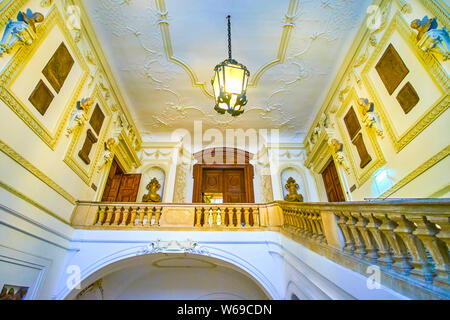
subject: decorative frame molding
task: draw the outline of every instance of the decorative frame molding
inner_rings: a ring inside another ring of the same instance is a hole
[[[64,189],[57,184],[50,178],[23,157],[1,140],[0,141],[0,151],[2,152],[20,165],[35,176],[37,178],[43,182],[52,189],[72,204],[75,205],[76,203],[76,199]]]
[[[89,165],[89,169],[87,172],[76,158],[76,148],[86,125],[90,121],[87,121],[81,126],[76,129],[71,140],[68,150],[65,156],[64,161],[86,184],[90,187],[94,176],[96,167],[103,151],[103,146],[106,140],[106,136],[110,129],[112,118],[112,112],[109,106],[106,102],[103,96],[99,85],[96,85],[90,97],[94,102],[94,106],[97,102],[105,114],[105,122],[99,135],[98,136],[98,141],[96,145],[93,159]],[[89,118],[90,118],[95,108],[92,107],[89,113]]]
[[[450,153],[450,144],[442,150],[426,161],[405,177],[398,182],[388,190],[378,197],[383,199],[387,198],[398,191],[410,182],[435,165],[446,158]]]
[[[435,17],[437,17],[440,22],[448,29],[450,28],[450,19],[448,13],[450,10],[450,8],[446,5],[444,1],[436,0],[421,0],[422,5],[428,9]]]
[[[416,46],[416,36],[406,22],[402,17],[399,11],[394,16],[390,24],[373,53],[367,62],[361,74],[364,84],[375,103],[382,122],[386,129],[394,145],[396,152],[399,152],[413,140],[427,127],[445,111],[447,110],[450,104],[450,83],[448,75],[439,62],[432,54],[426,53]],[[394,127],[386,110],[387,110],[377,92],[374,85],[370,79],[369,74],[384,49],[395,31],[397,31],[407,43],[418,60],[424,67],[436,84],[439,89],[443,94],[430,108],[403,133],[399,137],[395,132]]]
[[[13,17],[13,15],[17,13],[21,7],[25,5],[25,3],[29,0],[10,0],[7,4],[0,9],[0,25],[3,29],[3,27],[9,19]],[[5,2],[8,1],[8,0],[5,0]]]
[[[37,27],[37,39],[29,46],[23,46],[16,52],[5,68],[0,76],[0,99],[37,135],[53,150],[62,134],[71,112],[82,89],[88,78],[90,71],[83,55],[77,45],[74,41],[70,32],[67,28],[63,17],[55,5],[47,15],[43,23]],[[41,123],[25,105],[14,94],[10,88],[14,81],[21,73],[26,65],[33,57],[37,50],[50,33],[57,26],[64,36],[64,40],[69,46],[82,70],[82,75],[79,79],[72,94],[58,120],[55,132],[50,132],[45,125]]]
[[[188,74],[191,80],[191,83],[194,88],[198,86],[207,97],[214,98],[214,95],[207,89],[208,87],[207,83],[199,81],[197,75],[189,65],[174,55],[172,40],[170,34],[169,24],[167,20],[167,16],[168,12],[166,6],[165,0],[155,0],[156,5],[160,19],[159,19],[158,23],[160,27],[165,54],[168,60],[182,67]],[[248,86],[253,88],[257,87],[259,81],[264,73],[273,67],[284,62],[291,37],[291,33],[294,26],[292,19],[295,15],[299,6],[299,0],[290,0],[288,11],[285,16],[286,17],[286,21],[283,27],[283,31],[278,52],[276,58],[263,65],[250,79]]]
[[[359,186],[363,185],[372,175],[375,172],[385,164],[386,164],[386,160],[378,143],[376,133],[372,130],[363,125],[362,117],[363,117],[362,111],[358,103],[359,98],[355,89],[356,88],[352,88],[338,111],[336,115],[336,122],[339,129],[339,132],[343,141],[352,172],[358,185]],[[374,159],[359,173],[357,162],[354,158],[354,152],[351,151],[353,146],[347,134],[343,120],[344,115],[350,105],[353,105],[361,125],[361,131],[365,132],[369,138],[370,143],[375,154],[376,159]]]

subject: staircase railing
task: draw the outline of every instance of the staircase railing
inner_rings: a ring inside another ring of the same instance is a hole
[[[390,277],[389,284],[395,290],[401,292],[413,282],[419,289],[419,297],[428,298],[437,296],[450,299],[450,267],[449,250],[450,228],[450,200],[399,200],[397,201],[329,203],[299,203],[277,202],[266,204],[165,204],[139,203],[107,203],[79,202],[72,217],[72,225],[76,228],[110,230],[188,230],[204,231],[225,230],[258,231],[270,230],[281,232],[315,252],[362,274],[368,266],[378,266],[384,275]]]

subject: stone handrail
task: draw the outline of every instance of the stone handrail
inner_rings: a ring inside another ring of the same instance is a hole
[[[144,203],[108,203],[78,202],[71,220],[73,226],[77,228],[92,229],[110,229],[115,230],[122,229],[131,230],[129,229],[166,228],[178,228],[208,230],[214,228],[259,229],[267,227],[281,225],[279,209],[275,204],[262,205],[252,204],[166,204]]]
[[[391,284],[399,279],[408,279],[396,289],[401,290],[411,279],[427,292],[438,293],[440,297],[450,297],[449,283],[450,279],[449,241],[450,235],[450,200],[400,200],[396,201],[329,203],[299,203],[277,202],[266,204],[163,204],[141,203],[107,203],[79,202],[72,217],[72,225],[76,228],[110,230],[195,230],[199,231],[224,230],[269,230],[282,232],[311,250],[347,267],[353,266],[353,270],[363,273],[362,266],[378,266],[383,272],[391,277]]]
[[[341,250],[341,254],[363,262],[367,265],[377,266],[386,271],[425,283],[424,286],[434,290],[446,292],[450,296],[449,286],[450,280],[449,240],[450,236],[450,200],[406,200],[400,201],[346,203],[302,204],[279,203],[284,217],[284,230],[295,237],[313,239]]]

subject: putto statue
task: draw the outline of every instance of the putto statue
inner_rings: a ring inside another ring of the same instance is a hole
[[[285,201],[292,202],[304,202],[303,197],[302,195],[297,193],[298,188],[299,190],[299,186],[296,182],[294,178],[290,177],[287,181],[286,185],[285,186],[286,190],[288,190],[289,194],[285,196]]]
[[[66,136],[70,136],[75,130],[78,126],[82,126],[87,119],[88,119],[88,115],[89,111],[93,104],[93,100],[89,98],[85,98],[87,99],[81,99],[83,100],[77,102],[76,107],[76,109],[72,112],[66,132]]]
[[[161,202],[161,196],[156,192],[162,187],[156,178],[153,178],[146,188],[148,190],[148,194],[144,195],[142,201],[145,202]]]
[[[410,27],[418,31],[417,39],[418,41],[417,45],[423,50],[427,52],[435,53],[443,56],[444,60],[450,59],[450,37],[448,32],[445,27],[438,29],[438,24],[436,18],[430,19],[426,15],[422,20],[418,19],[412,21]]]
[[[20,11],[17,17],[17,21],[13,21],[11,19],[7,22],[3,36],[0,42],[0,57],[5,53],[9,53],[13,50],[16,45],[20,44],[25,45],[29,45],[35,40],[36,36],[36,24],[40,23],[44,21],[44,16],[40,13],[37,12],[33,13],[30,8],[25,13]]]

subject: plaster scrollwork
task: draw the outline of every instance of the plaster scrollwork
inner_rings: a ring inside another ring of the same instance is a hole
[[[198,242],[188,239],[186,241],[174,240],[166,241],[162,241],[159,239],[143,247],[138,251],[137,255],[142,255],[158,253],[184,253],[204,255],[209,256],[209,251],[205,248],[201,247]]]
[[[22,12],[18,12],[17,21],[14,21],[11,19],[7,22],[3,36],[0,42],[0,58],[5,53],[9,54],[14,48],[20,45],[31,45],[36,38],[36,25],[44,21],[44,15],[38,12],[32,12],[31,9],[27,9],[26,13]]]
[[[76,129],[77,128],[82,126],[88,119],[89,110],[90,110],[94,103],[92,99],[90,98],[86,98],[79,101],[76,103],[76,107],[73,111],[70,117],[70,118],[66,131],[66,136],[69,137]]]
[[[369,128],[373,128],[379,136],[383,138],[384,136],[384,132],[380,118],[378,114],[375,110],[375,106],[374,103],[369,101],[369,99],[360,98],[358,102],[358,103],[361,108],[363,117],[362,120],[365,125]]]

